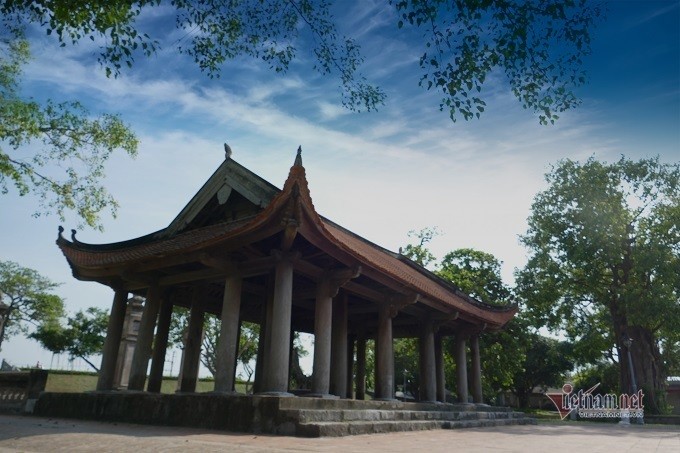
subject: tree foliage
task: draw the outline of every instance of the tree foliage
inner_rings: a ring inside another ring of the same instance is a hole
[[[437,272],[439,276],[454,283],[464,292],[477,299],[490,304],[507,304],[511,295],[510,291],[503,282],[500,274],[501,264],[492,254],[469,248],[465,248],[452,251],[445,255]]]
[[[436,237],[444,234],[436,227],[427,227],[418,231],[414,230],[410,230],[407,235],[410,238],[416,239],[416,244],[410,243],[403,248],[400,248],[400,254],[410,259],[421,266],[426,267],[436,261],[436,257],[432,254],[427,245],[429,243]]]
[[[22,75],[22,68],[30,58],[28,42],[21,37],[20,31],[10,30],[0,36],[0,192],[5,195],[13,186],[21,197],[30,193],[38,199],[39,209],[34,212],[36,216],[45,213],[55,213],[64,221],[65,211],[75,211],[82,222],[79,226],[87,225],[101,229],[100,213],[108,208],[114,216],[118,205],[102,184],[106,162],[115,150],[120,149],[133,156],[137,153],[137,139],[118,116],[106,114],[92,119],[87,110],[77,102],[56,102],[49,100],[42,104],[21,94],[20,83]]]
[[[504,73],[514,94],[524,107],[537,112],[541,123],[555,122],[559,113],[579,104],[573,90],[585,82],[581,59],[590,52],[590,32],[602,14],[600,6],[584,0],[552,0],[536,2],[495,1],[389,0],[396,11],[397,27],[414,27],[423,31],[424,47],[419,63],[422,74],[420,86],[442,92],[440,110],[447,110],[452,120],[479,117],[486,107],[481,88],[497,74]],[[372,110],[384,103],[385,93],[370,83],[357,71],[364,58],[355,39],[340,35],[331,12],[333,2],[326,0],[234,0],[227,2],[216,0],[173,0],[166,3],[174,14],[176,27],[183,32],[183,37],[175,42],[179,51],[193,58],[196,64],[211,77],[219,76],[225,62],[241,55],[262,60],[277,72],[286,72],[302,47],[299,39],[304,37],[309,44],[309,58],[318,72],[339,78],[343,104],[352,110]],[[35,1],[5,1],[0,10],[8,19],[39,23],[63,45],[86,39],[102,42],[99,59],[108,74],[118,75],[123,66],[131,66],[138,55],[149,56],[158,50],[159,41],[140,30],[136,21],[143,11],[163,5],[160,0],[71,2],[66,0]]]
[[[561,386],[564,382],[565,374],[574,367],[570,357],[571,346],[568,342],[556,340],[536,333],[525,332],[522,339],[525,358],[520,369],[515,371],[511,388],[513,392],[518,398],[521,407],[528,407],[529,397],[535,388],[540,387],[544,392],[549,387]]]
[[[558,163],[546,177],[550,187],[536,196],[529,219],[529,230],[521,239],[531,252],[528,264],[517,276],[520,293],[527,302],[528,312],[536,324],[563,331],[594,355],[599,347],[601,356],[611,350],[620,363],[620,381],[622,392],[630,389],[627,354],[621,343],[624,333],[634,340],[631,350],[637,381],[648,396],[644,403],[652,411],[659,411],[667,372],[659,350],[659,341],[670,340],[664,349],[677,350],[677,327],[680,323],[680,193],[680,165],[661,164],[657,158],[631,161],[622,157],[619,161],[609,164],[591,158],[582,163],[566,160]]]
[[[63,300],[53,292],[59,285],[42,276],[36,270],[25,268],[14,262],[8,261],[0,261],[0,350],[4,339],[19,333],[26,334],[29,330],[29,326],[35,326],[56,322],[64,314],[64,307]]]
[[[35,332],[28,336],[40,342],[43,347],[55,354],[67,353],[70,360],[80,358],[96,371],[100,370],[88,358],[93,355],[101,354],[104,344],[109,317],[107,311],[90,306],[86,311],[79,311],[73,316],[68,318],[65,327],[57,320],[50,320],[39,325]]]
[[[590,31],[602,13],[599,4],[585,0],[550,0],[538,2],[496,1],[391,0],[400,14],[399,27],[414,26],[424,31],[425,47],[419,61],[423,74],[419,83],[426,88],[439,90],[443,94],[439,110],[447,110],[452,120],[460,116],[467,120],[481,115],[487,106],[482,97],[482,87],[495,73],[502,72],[506,77],[514,94],[524,107],[538,113],[541,124],[554,123],[560,113],[580,104],[573,90],[586,82],[581,59],[590,52]]]

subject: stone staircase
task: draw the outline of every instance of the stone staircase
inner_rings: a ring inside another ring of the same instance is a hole
[[[307,437],[344,436],[349,435],[437,429],[450,429],[527,424],[535,424],[535,420],[520,412],[514,412],[511,408],[466,404],[405,403],[398,401],[372,401],[338,400],[303,398],[286,398],[279,401],[279,420],[287,420],[285,424],[294,429],[290,434]]]

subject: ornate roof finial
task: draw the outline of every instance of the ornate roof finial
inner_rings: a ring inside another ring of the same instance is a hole
[[[230,158],[232,154],[232,150],[230,146],[226,143],[224,143],[225,157],[225,159],[229,159]]]
[[[60,225],[58,228],[58,240],[63,238],[62,233],[63,235],[64,230],[63,226]]]
[[[302,153],[301,144],[298,148],[296,157],[294,162],[294,166],[302,166],[302,162],[301,151]]]
[[[71,233],[72,242],[78,242],[78,240],[76,238],[76,234],[77,232],[74,228],[73,230],[72,228]]]

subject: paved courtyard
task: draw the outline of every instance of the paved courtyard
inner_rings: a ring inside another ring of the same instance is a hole
[[[680,453],[680,427],[655,425],[622,427],[617,425],[586,423],[552,422],[533,426],[516,426],[459,430],[441,430],[312,439],[263,435],[230,433],[184,428],[160,427],[6,415],[0,415],[0,452],[70,452],[74,451],[93,452],[155,452],[159,451],[242,452],[383,452],[425,452],[429,453],[459,451],[502,452],[552,451],[597,452],[623,451]]]

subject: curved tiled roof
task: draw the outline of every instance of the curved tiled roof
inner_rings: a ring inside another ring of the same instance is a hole
[[[300,216],[299,209],[304,209],[321,237],[336,248],[353,257],[363,266],[367,266],[428,299],[437,301],[485,322],[490,322],[499,328],[512,318],[517,310],[516,305],[494,306],[478,301],[463,293],[459,289],[402,256],[389,251],[320,216],[314,209],[304,169],[299,153],[282,190],[274,196],[266,207],[256,215],[230,222],[215,224],[176,234],[164,238],[164,230],[129,241],[99,245],[86,244],[76,241],[71,242],[59,235],[57,243],[74,269],[101,268],[132,263],[143,259],[158,258],[197,251],[258,230],[272,224],[276,213],[294,206],[295,213],[291,213],[295,218]]]

